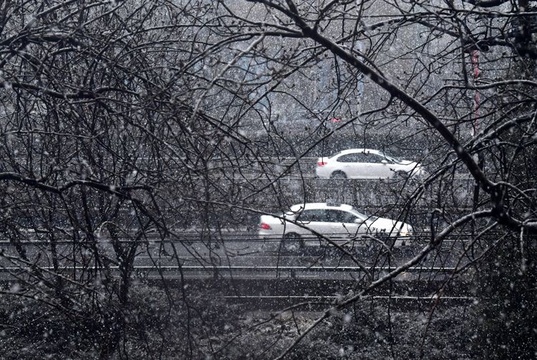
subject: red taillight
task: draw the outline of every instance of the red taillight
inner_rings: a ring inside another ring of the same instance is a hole
[[[269,224],[265,223],[262,223],[259,225],[261,229],[266,230],[271,230],[271,228]]]
[[[323,166],[327,164],[327,162],[322,161],[318,161],[317,164],[319,166]]]

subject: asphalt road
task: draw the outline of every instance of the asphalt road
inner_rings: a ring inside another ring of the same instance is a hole
[[[120,243],[122,250],[136,249],[134,265],[139,275],[147,277],[160,276],[160,271],[168,277],[209,277],[220,276],[257,278],[261,279],[285,277],[319,278],[330,279],[355,279],[364,276],[367,272],[376,278],[404,263],[420,252],[426,241],[417,240],[411,245],[399,248],[383,247],[376,242],[357,242],[343,251],[332,246],[310,246],[294,251],[285,251],[278,239],[261,240],[252,233],[230,232],[224,237],[200,239],[193,236],[181,241],[162,241],[154,240],[137,244],[127,241]],[[58,265],[64,269],[90,267],[96,264],[91,255],[97,250],[102,258],[100,264],[105,263],[114,269],[118,268],[121,260],[117,243],[115,249],[110,241],[102,240],[95,244],[83,244],[66,241],[54,244],[43,242],[33,242],[17,245],[7,242],[0,242],[2,253],[0,257],[0,267],[4,278],[9,277],[8,271],[20,271],[35,266],[51,269]],[[417,268],[403,275],[410,278],[426,274],[447,274],[452,268],[468,262],[472,258],[463,251],[464,241],[447,241]]]

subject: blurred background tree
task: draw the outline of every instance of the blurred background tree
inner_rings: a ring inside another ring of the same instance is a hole
[[[221,242],[219,235],[223,228],[253,226],[259,214],[272,212],[302,201],[324,201],[332,196],[375,209],[375,214],[411,218],[428,237],[417,263],[434,250],[448,233],[468,246],[467,260],[475,265],[487,294],[500,301],[511,299],[502,312],[520,326],[525,313],[510,312],[521,302],[530,304],[534,279],[532,248],[536,229],[535,196],[535,36],[533,1],[415,1],[411,3],[367,1],[178,0],[174,1],[3,1],[0,3],[0,73],[3,90],[0,95],[1,225],[3,237],[17,249],[16,256],[3,256],[15,269],[20,283],[10,295],[37,300],[51,308],[50,319],[61,313],[74,326],[83,323],[102,359],[119,351],[134,312],[130,312],[132,284],[136,282],[135,255],[147,251],[150,240],[170,240],[179,247],[190,232],[210,251]],[[349,147],[374,147],[423,162],[431,175],[419,185],[404,181],[390,184],[387,196],[357,183],[335,190],[311,179],[314,157]],[[187,290],[178,299],[167,298],[169,307],[186,314],[185,330],[196,321]],[[521,269],[509,284],[527,284],[524,299],[516,297],[517,286],[489,286],[511,268],[496,266],[505,263]],[[483,339],[494,339],[495,324],[483,317]],[[189,334],[182,350],[193,357],[199,344]],[[530,327],[525,323],[511,338],[522,338]],[[181,266],[180,257],[163,252],[158,256],[169,257]],[[30,254],[24,245],[30,242],[40,250]],[[493,314],[498,303],[492,303],[484,313]],[[210,256],[211,266],[226,261]],[[460,185],[469,178],[475,189]]]

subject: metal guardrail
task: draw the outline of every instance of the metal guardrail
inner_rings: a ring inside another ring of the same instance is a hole
[[[475,301],[475,297],[465,296],[440,296],[436,294],[421,296],[395,295],[366,295],[361,297],[362,300],[376,301],[405,302],[455,302],[466,303]],[[260,301],[277,301],[292,302],[296,303],[298,301],[323,301],[329,303],[334,304],[341,300],[342,296],[334,295],[327,296],[323,295],[319,296],[311,295],[293,296],[295,295],[228,295],[223,298],[237,301],[238,300],[259,302]]]
[[[174,279],[179,277],[187,279],[229,278],[240,279],[274,279],[284,277],[296,279],[333,279],[348,280],[366,271],[376,274],[376,277],[383,276],[397,268],[392,266],[367,267],[363,268],[351,266],[291,266],[287,265],[277,266],[239,266],[235,265],[223,266],[206,266],[152,265],[138,266],[133,267],[134,276],[151,279],[158,278]],[[399,280],[404,281],[428,278],[433,278],[439,280],[450,277],[457,269],[453,267],[429,267],[421,266],[410,268],[398,276]],[[71,273],[109,271],[116,273],[120,273],[120,266],[100,267],[66,266],[62,267],[42,266],[37,267],[42,271],[61,274],[65,275]],[[8,281],[9,274],[19,274],[32,269],[15,266],[0,266],[0,274],[4,274],[4,279]]]
[[[199,284],[205,289],[208,285],[220,290],[223,297],[229,301],[242,304],[246,307],[251,306],[256,309],[306,304],[311,309],[337,303],[346,296],[340,293],[356,287],[360,287],[366,271],[376,274],[375,280],[396,269],[396,266],[369,266],[362,268],[355,266],[302,266],[284,265],[280,266],[264,265],[218,265],[206,265],[138,265],[133,268],[132,278],[155,284],[163,282],[186,282],[192,284]],[[448,305],[468,304],[475,300],[468,291],[468,281],[461,281],[445,290],[446,282],[458,268],[453,267],[427,266],[414,266],[399,274],[389,286],[376,289],[373,294],[362,296],[362,300],[384,301],[407,308],[425,303],[441,302]],[[47,275],[52,278],[57,275],[67,277],[71,275],[103,272],[115,277],[120,277],[120,267],[115,265],[98,267],[94,266],[85,267],[76,265],[59,267],[47,266],[39,267],[40,276]],[[26,278],[32,267],[0,266],[0,280],[8,283]],[[435,292],[440,287],[444,288],[443,295],[439,297]]]

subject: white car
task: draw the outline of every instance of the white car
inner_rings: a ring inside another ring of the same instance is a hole
[[[413,231],[412,227],[408,224],[390,219],[366,215],[358,211],[350,205],[342,204],[312,203],[292,205],[289,211],[278,216],[270,215],[261,215],[258,234],[260,238],[282,238],[283,246],[288,250],[293,250],[306,245],[320,245],[319,235],[325,236],[339,245],[346,245],[351,244],[355,241],[361,241],[363,237],[373,236],[380,238],[388,237],[395,238],[395,247],[408,244]]]
[[[380,151],[371,149],[349,149],[340,152],[330,157],[322,157],[317,160],[316,173],[317,177],[326,179],[333,178],[338,178],[343,179],[347,178],[354,179],[383,179],[392,178],[396,176],[423,176],[425,173],[421,164],[412,161],[404,160],[400,160],[385,154]]]

